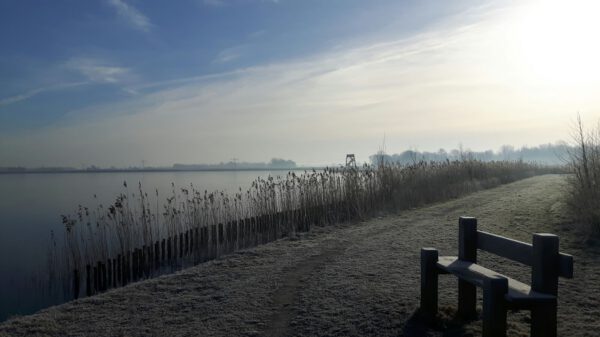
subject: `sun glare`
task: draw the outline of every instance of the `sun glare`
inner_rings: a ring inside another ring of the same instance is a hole
[[[600,1],[592,0],[578,0],[570,1],[546,0],[535,2],[522,8],[517,18],[515,30],[518,51],[526,68],[535,79],[555,85],[588,85],[592,82],[597,82],[600,75],[600,45],[599,41],[600,25]]]

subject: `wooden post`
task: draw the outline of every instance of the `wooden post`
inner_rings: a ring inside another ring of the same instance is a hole
[[[128,256],[127,259],[127,264],[126,268],[127,274],[127,282],[132,282],[133,278],[133,254],[134,250],[130,251]]]
[[[101,263],[102,273],[102,291],[106,291],[107,289],[107,268],[105,263],[103,262]]]
[[[558,283],[558,276],[559,240],[558,236],[551,234],[538,233],[533,235],[532,275],[532,280],[531,284],[532,290],[550,294],[557,295]]]
[[[194,247],[195,252],[198,252],[200,245],[200,230],[197,226],[194,231],[195,231],[195,238],[194,243],[195,243]]]
[[[136,254],[135,263],[135,271],[136,269],[135,276],[135,281],[139,281],[137,280],[141,279],[142,269],[142,250],[138,248],[135,249]]]
[[[233,241],[233,249],[234,251],[238,249],[239,249],[239,245],[238,230],[239,222],[236,218],[236,221],[235,219],[232,226],[233,234],[232,233]]]
[[[270,230],[269,228],[270,236],[270,241],[272,241],[276,240],[277,234],[276,232],[277,228],[277,213],[271,213],[269,216],[269,224]]]
[[[172,255],[172,239],[170,236],[167,241],[167,258],[170,262]]]
[[[231,222],[228,222],[224,224],[225,240],[225,252],[229,253],[230,252],[231,236]]]
[[[153,262],[153,246],[151,242],[148,246],[144,246],[145,251],[144,258],[144,273],[146,277],[150,277],[150,272],[152,268]]]
[[[73,298],[78,300],[80,288],[80,282],[79,273],[77,269],[74,269],[73,272]]]
[[[123,270],[123,256],[120,254],[118,254],[117,257],[117,284],[118,282],[121,286],[124,285]]]
[[[187,230],[185,231],[184,242],[184,255],[186,255],[187,257],[189,250],[189,230]]]
[[[177,244],[178,238],[177,234],[174,234],[173,237],[173,253],[172,255],[171,266],[173,266],[175,262],[176,264],[177,258],[177,249],[178,245]]]
[[[438,308],[438,275],[436,265],[438,258],[438,250],[433,248],[421,248],[421,294],[420,305],[422,313],[429,319],[434,319],[437,314]]]
[[[202,228],[202,257],[203,261],[207,260],[207,259],[209,252],[208,253],[209,245],[209,240],[208,227],[206,226]]]
[[[146,271],[146,266],[147,250],[147,246],[145,245],[144,244],[140,250],[139,263],[139,274],[140,278],[141,278],[145,277]]]
[[[154,247],[154,268],[157,269],[159,268],[160,264],[160,245],[159,241],[156,241]]]
[[[275,213],[270,213],[267,218],[268,228],[268,240],[269,242],[274,241],[275,235]]]
[[[146,274],[146,268],[147,252],[147,247],[148,246],[144,245],[140,249],[139,269],[139,275],[140,279],[141,279],[145,278]]]
[[[508,291],[508,279],[499,275],[493,277],[484,279],[483,290],[483,337],[506,337],[506,323],[507,313],[505,296]]]
[[[185,234],[181,233],[179,235],[179,258],[181,258],[183,257],[184,241],[184,235]]]
[[[477,263],[477,219],[472,217],[459,217],[459,260],[468,261],[473,263]],[[458,313],[460,317],[466,320],[476,319],[476,286],[460,279],[458,281]]]
[[[250,246],[252,247],[256,246],[257,242],[256,227],[256,218],[254,215],[250,220],[251,236],[252,242],[251,240]]]
[[[141,250],[140,269],[140,278],[145,278],[146,276],[147,262],[148,252],[146,244],[145,246],[144,244]]]
[[[96,289],[99,292],[103,291],[103,277],[102,264],[99,260],[97,263],[98,281]]]
[[[189,236],[188,250],[187,252],[188,256],[191,255],[194,250],[193,248],[194,246],[194,230],[192,229],[190,229],[188,230]]]
[[[141,247],[143,248],[138,249],[138,279],[142,279],[144,277],[145,259],[145,246]]]
[[[246,244],[247,236],[246,223],[246,219],[241,219],[239,220],[238,221],[238,248],[239,248],[243,249],[247,247],[247,242]]]
[[[136,278],[136,268],[137,262],[136,264],[137,256],[137,249],[132,249],[131,254],[131,277],[130,281],[131,281],[135,282]]]
[[[223,225],[224,224],[220,223],[218,225],[218,241],[217,256],[220,256],[223,245],[224,240],[223,231]]]
[[[96,265],[93,265],[93,289],[92,294],[96,294],[99,289],[98,284],[98,278],[99,280],[98,273],[98,269]]]
[[[210,229],[210,239],[211,243],[210,250],[210,256],[207,258],[211,259],[215,257],[216,256],[217,238],[217,226],[213,224]]]
[[[266,225],[266,221],[265,223],[266,218],[264,214],[259,217],[259,224],[260,240],[260,244],[264,244],[265,243]]]
[[[98,286],[97,288],[98,292],[103,292],[104,290],[104,267],[102,262],[98,261],[97,263],[98,277]]]
[[[134,282],[138,281],[140,272],[140,261],[141,257],[140,250],[136,248],[133,252],[132,271],[132,281]]]
[[[93,292],[92,293],[91,276],[91,267],[88,263],[86,266],[86,296],[91,296]]]
[[[150,241],[150,244],[146,247],[147,251],[145,262],[145,272],[148,278],[151,274],[154,257],[153,251],[154,252],[152,243]]]
[[[245,248],[249,248],[253,246],[254,234],[254,217],[250,217],[245,219],[244,229],[245,233]]]
[[[113,276],[112,283],[112,287],[115,288],[117,287],[117,279],[118,281],[117,274],[117,260],[116,258],[112,260]]]
[[[532,279],[531,286],[532,290],[550,294],[557,296],[559,271],[558,273],[559,251],[559,240],[558,236],[552,234],[538,233],[533,235],[532,274]],[[531,311],[531,337],[553,337],[557,336],[557,303],[555,302],[533,307]]]
[[[198,250],[199,262],[203,262],[205,254],[204,255],[204,250],[206,246],[205,243],[205,228],[207,227],[202,227],[200,228],[199,229],[199,241],[198,246],[199,244]]]
[[[127,285],[131,280],[131,265],[132,259],[132,251],[128,251],[124,257],[124,262],[123,266],[124,270],[123,275],[125,280],[123,285]]]
[[[107,261],[107,282],[106,287],[107,289],[111,287],[112,285],[112,265],[111,261],[113,261],[109,258]]]

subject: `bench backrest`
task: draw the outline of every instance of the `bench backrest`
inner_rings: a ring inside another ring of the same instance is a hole
[[[459,217],[459,259],[477,263],[477,248],[532,267],[532,280],[531,285],[533,290],[557,295],[558,277],[573,278],[573,256],[559,252],[559,237],[553,234],[541,233],[533,234],[533,244],[526,243],[486,232],[477,230],[477,219],[470,217]]]

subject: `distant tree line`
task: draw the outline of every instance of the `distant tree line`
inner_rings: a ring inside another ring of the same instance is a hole
[[[572,147],[566,143],[562,142],[552,144],[545,144],[533,147],[524,146],[520,148],[516,148],[510,145],[503,145],[496,151],[491,150],[481,151],[474,151],[460,147],[459,149],[453,149],[448,151],[442,148],[435,152],[411,150],[407,150],[398,154],[388,154],[381,151],[369,157],[371,163],[375,165],[383,161],[392,163],[409,164],[421,161],[430,161],[437,162],[470,159],[485,161],[513,160],[521,160],[527,162],[533,162],[541,164],[554,165],[563,165]]]
[[[152,166],[140,167],[131,166],[126,168],[109,167],[105,168],[94,165],[79,169],[71,167],[44,167],[30,168],[18,166],[12,167],[0,167],[0,173],[42,173],[65,172],[99,172],[150,171],[170,171],[217,170],[234,170],[238,169],[242,170],[255,169],[293,169],[298,167],[296,163],[292,160],[288,160],[279,158],[273,158],[268,162],[240,162],[232,161],[215,164],[182,164],[178,163],[171,166],[153,167]]]
[[[241,169],[283,169],[296,168],[297,164],[293,160],[289,160],[278,158],[273,158],[268,162],[239,162],[235,161],[223,162],[216,164],[174,164],[172,169],[179,170],[196,170],[194,169],[203,170],[213,169],[218,170]]]

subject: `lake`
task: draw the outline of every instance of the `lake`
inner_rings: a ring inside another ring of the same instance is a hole
[[[114,201],[118,194],[124,191],[123,183],[127,181],[130,191],[137,190],[139,182],[148,194],[154,196],[157,188],[159,192],[158,200],[161,204],[171,193],[173,184],[177,187],[189,187],[192,183],[197,190],[236,192],[240,187],[245,191],[257,177],[285,175],[286,171],[206,171],[201,172],[142,172],[70,173],[0,174],[0,322],[11,315],[31,313],[41,308],[49,306],[52,302],[33,289],[37,273],[46,271],[51,232],[55,232],[58,243],[65,233],[60,214],[74,214],[79,205],[94,208],[99,204],[107,205]]]

